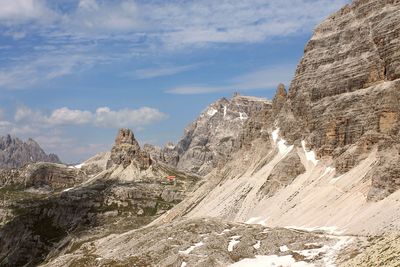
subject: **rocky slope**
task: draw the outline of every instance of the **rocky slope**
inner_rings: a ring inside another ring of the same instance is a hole
[[[210,105],[200,114],[199,118],[186,128],[183,136],[177,145],[169,144],[162,149],[157,149],[148,145],[147,150],[151,152],[154,158],[176,167],[181,170],[202,175],[208,174],[213,169],[222,165],[230,159],[230,155],[235,152],[243,146],[243,139],[247,137],[242,131],[243,125],[249,120],[258,121],[257,116],[264,113],[261,112],[271,109],[271,102],[265,99],[240,95],[236,93],[232,99],[223,98]]]
[[[352,237],[325,236],[317,232],[308,232],[281,228],[273,229],[260,225],[253,225],[239,224],[212,219],[196,219],[194,220],[179,220],[170,224],[148,227],[135,231],[128,232],[124,235],[114,235],[103,238],[90,243],[83,244],[79,249],[68,255],[59,256],[43,266],[200,266],[328,266],[336,260],[336,254]],[[118,250],[110,250],[110,247],[118,247]]]
[[[115,145],[110,153],[93,158],[82,164],[74,167],[56,164],[40,163],[32,164],[20,169],[3,171],[0,176],[3,182],[0,192],[0,266],[36,266],[48,257],[74,251],[87,241],[97,239],[107,235],[121,233],[129,229],[135,229],[147,224],[183,200],[189,190],[193,190],[199,178],[185,174],[165,165],[151,162],[149,155],[142,150],[130,130],[121,129],[117,136]],[[176,177],[172,182],[165,178],[172,175]],[[99,166],[97,172],[93,166]],[[89,170],[89,175],[84,170]]]
[[[28,141],[24,142],[17,138],[14,138],[9,135],[4,137],[0,137],[0,169],[5,168],[18,168],[23,166],[26,164],[36,162],[44,162],[61,163],[57,155],[51,154],[47,155],[43,150],[34,140],[30,139]]]

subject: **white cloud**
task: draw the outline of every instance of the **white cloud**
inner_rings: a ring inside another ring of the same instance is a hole
[[[198,66],[196,65],[186,65],[182,66],[176,66],[168,67],[154,68],[138,69],[133,72],[133,76],[138,79],[148,79],[165,76],[169,76],[189,71],[194,69]]]
[[[289,84],[294,74],[295,68],[295,64],[284,64],[286,65],[281,65],[265,67],[260,69],[234,78],[224,83],[228,85],[218,86],[196,85],[187,85],[174,88],[170,89],[166,91],[167,93],[184,95],[214,93],[219,92],[238,91],[260,89],[269,89],[274,88],[280,83]]]
[[[69,51],[62,52],[49,52],[35,59],[27,58],[18,59],[13,62],[13,66],[4,67],[0,69],[0,88],[13,89],[20,89],[25,88],[47,81],[85,70],[98,63],[104,59],[100,56],[99,57],[88,54],[80,54]]]
[[[50,124],[59,125],[81,125],[90,123],[93,119],[93,115],[91,112],[87,111],[78,110],[74,110],[64,107],[53,111],[51,115],[47,118],[44,119]]]
[[[65,107],[57,109],[51,112],[49,116],[39,111],[33,110],[25,106],[19,106],[15,113],[14,119],[16,124],[31,125],[37,128],[43,128],[57,126],[76,125],[74,126],[87,125],[97,127],[111,128],[130,127],[139,127],[158,122],[167,118],[167,115],[157,109],[148,107],[142,107],[138,109],[123,109],[114,111],[107,107],[100,107],[94,112],[83,110],[72,109]]]
[[[64,30],[69,32],[72,31],[78,34],[88,34],[92,32],[97,35],[105,33],[109,34],[117,32],[127,32],[135,30],[143,30],[144,25],[140,15],[141,11],[135,1],[131,1],[125,0],[118,3],[112,2],[102,2],[94,0],[80,0],[77,8],[74,13],[69,14],[62,19]]]
[[[48,8],[46,6],[45,2],[40,0],[0,0],[0,20],[8,24],[12,24],[26,22],[30,20],[41,20],[48,19],[54,16],[53,12]]]
[[[141,126],[157,122],[167,118],[167,115],[161,112],[157,109],[148,107],[144,107],[134,110],[127,109],[123,109],[118,111],[113,111],[106,107],[97,109],[94,115],[95,119],[94,123],[98,126],[105,127],[109,127],[113,128],[118,127],[137,126]]]
[[[16,110],[14,116],[14,121],[18,123],[26,123],[30,121],[39,122],[44,122],[43,116],[41,112],[33,110],[23,105],[19,105]]]

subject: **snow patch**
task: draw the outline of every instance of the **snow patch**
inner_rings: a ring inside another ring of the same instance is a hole
[[[187,265],[187,263],[186,262],[182,262],[181,267],[186,267]]]
[[[225,105],[223,108],[223,113],[224,119],[226,116],[227,112],[227,108]]]
[[[171,144],[167,144],[169,145],[166,145],[166,148],[171,150],[175,149],[176,146]]]
[[[221,233],[217,234],[219,236],[224,235],[226,233],[232,231],[229,229],[224,229]]]
[[[208,110],[207,113],[208,115],[212,117],[213,116],[218,112],[216,109],[212,108]]]
[[[328,251],[329,247],[329,246],[326,245],[319,248],[314,249],[310,249],[298,251],[293,251],[305,257],[305,259],[310,260],[312,260],[318,256],[324,254]]]
[[[272,138],[275,144],[277,142],[279,135],[279,133],[280,129],[278,128],[272,132]]]
[[[183,251],[179,251],[179,253],[188,255],[189,254],[196,248],[203,246],[205,244],[202,242],[198,242],[200,243],[197,243],[187,249]]]
[[[81,169],[84,164],[85,163],[80,163],[82,164],[75,165],[74,168]]]
[[[315,152],[311,150],[312,151],[307,151],[306,149],[305,142],[303,139],[302,143],[301,141],[302,147],[308,161],[310,161],[315,165],[317,165],[318,161],[316,158],[316,156]]]
[[[236,239],[238,239],[242,236],[233,236],[229,238],[231,238],[231,241],[229,242],[228,249],[229,252],[232,252],[234,247],[235,246],[239,243],[241,242]]]
[[[72,188],[68,188],[63,190],[63,192],[67,192],[73,189],[73,186]]]
[[[350,237],[342,236],[344,237],[339,237],[339,241],[332,247],[329,247],[328,251],[324,259],[325,266],[330,267],[334,267],[336,266],[335,261],[336,263],[337,256],[340,250],[342,250],[344,247],[353,242],[353,239]]]
[[[284,253],[285,252],[289,251],[289,249],[285,244],[284,246],[280,246],[280,251]]]
[[[320,178],[321,178],[330,173],[336,170],[334,169],[336,168],[328,167],[327,167],[324,172],[321,176]]]
[[[273,266],[290,267],[306,267],[315,266],[312,264],[310,264],[303,261],[297,262],[295,260],[291,255],[285,256],[270,255],[268,256],[257,255],[253,258],[244,259],[240,261],[230,265],[232,267],[250,267],[248,266],[257,267]]]
[[[254,247],[254,249],[258,250],[261,246],[261,241],[258,240],[256,244],[252,246]]]
[[[318,258],[322,255],[323,255],[322,259],[324,263],[323,267],[324,266],[329,267],[334,267],[336,266],[335,262],[339,251],[345,247],[347,245],[352,242],[352,238],[344,236],[340,237],[335,236],[338,240],[339,241],[334,244],[336,245],[331,246],[325,245],[320,248],[297,251],[293,251],[305,257],[305,259],[310,260],[314,260],[312,259]]]
[[[295,146],[291,145],[291,146],[286,145],[286,141],[284,139],[280,139],[278,142],[278,148],[279,152],[281,155],[285,155],[290,152],[293,148]]]
[[[247,224],[258,224],[263,226],[267,226],[266,225],[267,218],[257,217],[253,217],[249,219],[244,223]]]
[[[239,112],[239,117],[241,121],[248,119],[248,115],[245,113]]]
[[[274,144],[277,144],[278,149],[280,154],[283,155],[285,155],[291,151],[294,147],[293,145],[290,146],[286,145],[286,140],[282,139],[284,138],[279,138],[279,133],[280,129],[278,128],[275,130],[271,132],[273,133],[271,133]]]

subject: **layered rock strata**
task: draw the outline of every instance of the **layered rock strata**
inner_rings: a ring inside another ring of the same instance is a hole
[[[365,152],[377,144],[382,152],[393,143],[399,143],[400,99],[400,28],[399,1],[357,0],[343,8],[319,25],[305,48],[305,53],[296,71],[295,77],[291,84],[286,100],[282,92],[278,92],[276,98],[281,100],[275,109],[282,111],[277,116],[282,134],[292,143],[298,140],[307,140],[307,148],[315,150],[320,158],[328,157],[336,160],[336,168],[341,172],[346,172],[366,157]],[[397,174],[387,177],[382,173],[376,173],[375,183],[381,188],[388,187],[398,189]],[[387,188],[382,190],[387,192],[391,191]],[[381,194],[382,198],[388,194]]]

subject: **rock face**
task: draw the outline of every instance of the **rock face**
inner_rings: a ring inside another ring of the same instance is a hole
[[[271,102],[265,99],[254,97],[242,96],[235,94],[233,98],[229,100],[225,98],[219,100],[209,106],[200,114],[199,118],[186,128],[183,136],[176,146],[169,144],[164,149],[159,149],[152,147],[147,147],[151,152],[153,157],[174,166],[182,170],[201,175],[207,174],[213,169],[227,161],[232,153],[238,150],[245,143],[245,139],[254,134],[250,131],[259,131],[259,125],[256,123],[264,120],[255,117],[265,115],[266,110],[271,110]],[[248,121],[252,121],[254,125],[246,132],[243,131],[243,127]]]
[[[151,159],[149,154],[142,150],[139,145],[134,136],[133,132],[129,129],[120,129],[115,140],[115,144],[112,149],[109,161],[107,163],[107,169],[114,165],[121,165],[125,168],[132,164],[142,170],[148,169],[152,163]]]
[[[27,165],[20,169],[6,170],[0,170],[0,186],[12,186],[15,188],[27,189],[25,188],[44,188],[54,190],[68,188],[85,181],[85,174],[78,169],[74,168],[69,168],[64,165],[52,163],[34,163]]]
[[[39,162],[44,162],[61,163],[57,155],[51,154],[47,155],[43,150],[34,140],[30,139],[26,142],[24,142],[17,138],[14,138],[9,135],[4,137],[0,137],[0,168],[18,168],[28,163]]]
[[[345,166],[344,171],[352,168],[364,158],[362,149],[353,148],[367,136],[379,136],[379,138],[369,138],[369,147],[379,144],[380,150],[384,150],[392,143],[399,143],[400,99],[400,26],[399,1],[391,0],[357,0],[346,6],[318,26],[306,47],[304,56],[297,68],[295,77],[291,84],[287,98],[283,105],[284,94],[277,92],[277,111],[281,106],[282,112],[278,114],[280,131],[290,142],[306,139],[309,146],[316,151],[319,157],[338,159],[336,167],[339,169]],[[390,177],[374,178],[381,188],[394,186],[399,189],[396,175]],[[346,161],[343,154],[351,148],[353,152],[347,152]]]
[[[77,168],[81,169],[84,173],[90,176],[94,176],[98,174],[107,169],[107,164],[110,158],[111,152],[110,151],[106,152],[99,153],[80,164],[73,166]]]
[[[307,171],[301,162],[301,161],[297,153],[293,149],[283,160],[276,164],[273,170],[264,184],[260,189],[261,190],[257,193],[261,196],[266,197],[272,197],[278,190],[291,184],[295,178]]]

